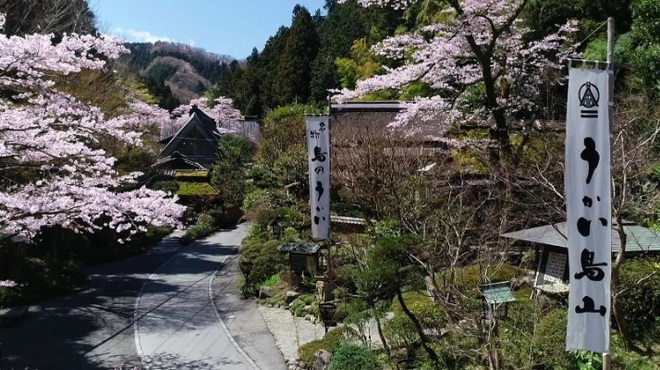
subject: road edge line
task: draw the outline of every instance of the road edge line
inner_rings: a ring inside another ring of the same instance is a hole
[[[213,310],[215,314],[219,324],[225,333],[232,344],[236,349],[255,370],[262,370],[249,356],[239,345],[233,336],[224,322],[221,317],[217,306],[213,297],[213,291],[212,284],[215,279],[218,272],[225,264],[225,263],[230,256],[226,256],[224,260],[222,261],[220,266],[216,270],[211,277],[209,281],[208,289],[209,299],[213,307]]]

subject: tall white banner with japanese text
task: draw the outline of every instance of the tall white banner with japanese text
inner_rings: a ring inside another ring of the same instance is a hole
[[[610,175],[609,80],[612,71],[593,69],[570,68],[566,133],[566,165],[565,175],[570,281],[566,350],[582,349],[604,353],[610,351],[610,308],[611,294],[610,289],[611,267],[611,196]]]
[[[316,117],[306,117],[307,121],[307,133],[309,176],[310,199],[312,226],[312,235],[314,239],[321,239],[325,240],[329,239],[330,214],[330,139],[329,120],[328,116]]]

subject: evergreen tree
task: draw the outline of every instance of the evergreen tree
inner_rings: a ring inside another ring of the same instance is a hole
[[[287,38],[290,32],[290,28],[282,26],[278,30],[276,34],[268,39],[260,56],[259,64],[261,72],[261,91],[260,96],[264,109],[277,107],[279,104],[279,92],[275,87],[275,82],[279,64],[284,52]]]
[[[283,55],[278,66],[276,78],[274,85],[279,94],[278,104],[285,104],[293,102],[304,103],[308,101],[310,96],[310,84],[312,72],[312,63],[318,54],[320,43],[316,28],[311,16],[306,8],[296,4],[293,11],[293,20],[290,32],[287,38]]]
[[[233,60],[226,69],[220,81],[210,89],[209,95],[213,98],[224,96],[234,99],[236,99],[239,92],[238,86],[244,72],[238,61]]]
[[[238,95],[235,100],[235,105],[244,115],[255,115],[259,116],[263,115],[263,108],[261,103],[260,88],[261,81],[260,58],[257,48],[253,48],[251,55],[247,59],[247,63],[243,77],[238,84]]]
[[[328,95],[328,89],[335,89],[340,87],[339,77],[335,63],[335,59],[330,52],[323,50],[317,57],[313,64],[310,86],[311,101],[318,102],[322,102],[326,100]]]

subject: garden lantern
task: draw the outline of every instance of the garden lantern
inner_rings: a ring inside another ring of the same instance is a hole
[[[335,303],[329,302],[324,302],[319,304],[319,312],[325,328],[325,334],[328,330],[328,327],[332,326],[336,326],[335,317],[335,313],[337,306]]]
[[[508,312],[508,303],[516,300],[512,295],[508,281],[504,282],[480,285],[483,313],[483,318],[486,320],[495,320],[506,319]]]

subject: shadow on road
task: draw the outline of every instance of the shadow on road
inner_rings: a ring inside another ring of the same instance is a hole
[[[0,370],[18,369],[67,370],[107,369],[113,366],[136,366],[140,364],[136,353],[133,328],[136,299],[148,277],[175,253],[147,254],[85,269],[91,278],[89,288],[80,292],[46,301],[31,307],[28,316],[14,326],[0,328],[0,342],[2,346],[0,361]],[[230,256],[237,254],[238,246],[230,245],[224,246],[201,242],[196,244],[206,247],[197,252],[177,257],[197,261],[193,264],[184,264],[170,272],[185,278],[186,274],[206,273],[210,276],[219,266],[217,262],[207,261],[210,253]],[[173,299],[185,299],[186,291],[160,280],[149,280],[148,289],[166,293]],[[178,368],[199,369],[212,369],[203,364],[194,362]],[[155,358],[157,362],[167,360]]]

